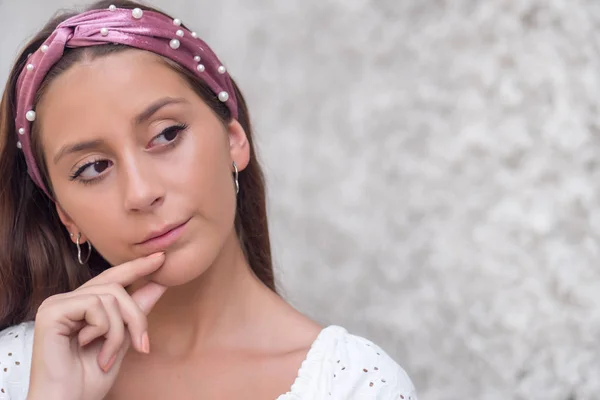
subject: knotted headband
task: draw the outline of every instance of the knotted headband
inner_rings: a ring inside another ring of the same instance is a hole
[[[17,147],[23,151],[30,176],[34,182],[38,186],[50,197],[32,153],[30,132],[32,124],[36,117],[34,104],[37,92],[48,72],[63,56],[65,48],[76,48],[107,44],[120,44],[156,53],[174,61],[191,71],[201,78],[215,94],[229,109],[233,118],[238,117],[238,108],[232,81],[226,69],[205,42],[198,38],[197,34],[182,27],[180,20],[170,18],[158,12],[144,11],[138,8],[131,10],[110,6],[109,9],[88,11],[68,19],[61,23],[39,49],[29,57],[17,81],[16,94],[17,98],[16,123],[18,140]]]

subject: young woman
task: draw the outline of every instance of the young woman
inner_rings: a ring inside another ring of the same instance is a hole
[[[322,327],[292,308],[276,293],[271,262],[263,177],[253,147],[249,116],[243,96],[214,52],[179,20],[147,7],[127,1],[100,2],[80,14],[63,15],[49,22],[25,48],[11,72],[0,106],[0,351],[0,399],[63,400],[130,399],[416,399],[413,385],[403,369],[376,345],[337,326]]]

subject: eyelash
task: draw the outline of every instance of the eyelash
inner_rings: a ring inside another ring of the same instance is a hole
[[[89,179],[83,179],[79,176],[88,168],[92,166],[96,163],[105,160],[100,158],[97,158],[79,167],[74,173],[69,176],[69,181],[77,181],[85,185],[89,185],[99,181],[99,180],[103,179],[104,175]],[[188,126],[187,124],[177,124],[169,127],[165,129],[159,134],[152,139],[153,140],[159,137],[175,131],[178,133],[175,139],[170,142],[161,146],[164,148],[171,149],[178,145],[183,133],[187,130]]]

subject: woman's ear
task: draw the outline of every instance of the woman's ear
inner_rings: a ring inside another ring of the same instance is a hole
[[[70,234],[71,239],[73,243],[76,243],[77,238],[79,234],[81,234],[80,243],[84,243],[87,241],[87,237],[82,233],[74,222],[66,212],[62,208],[59,204],[56,204],[56,210],[59,217],[61,221]]]
[[[230,157],[232,161],[236,163],[238,170],[242,170],[245,169],[249,162],[250,158],[250,145],[244,129],[238,121],[234,119],[229,124],[227,128],[228,132]]]

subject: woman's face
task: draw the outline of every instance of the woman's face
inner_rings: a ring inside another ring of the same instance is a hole
[[[58,212],[67,229],[76,235],[80,232],[110,264],[115,265],[159,251],[166,251],[167,257],[164,266],[153,278],[157,282],[170,286],[186,283],[199,275],[216,259],[227,240],[235,234],[234,225],[236,195],[232,174],[234,160],[241,171],[247,164],[250,155],[244,129],[235,121],[225,127],[197,94],[188,86],[183,78],[156,55],[138,50],[129,50],[89,61],[77,63],[53,81],[37,107],[40,137],[50,179],[54,188]]]

